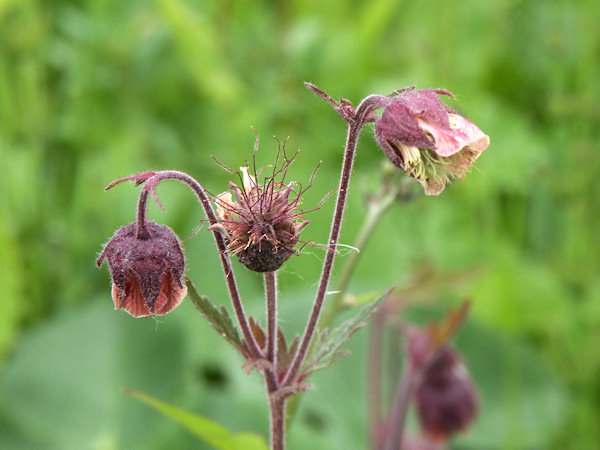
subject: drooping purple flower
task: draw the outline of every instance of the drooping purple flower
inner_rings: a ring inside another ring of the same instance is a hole
[[[425,370],[416,390],[415,396],[418,418],[424,434],[435,441],[444,441],[452,435],[460,431],[465,431],[476,416],[478,402],[474,387],[466,368],[462,363],[457,353],[449,347],[442,348],[434,360]]]
[[[115,309],[124,309],[134,317],[142,317],[166,314],[180,304],[187,292],[187,287],[180,283],[185,267],[185,260],[179,239],[170,228],[149,221],[145,224],[147,233],[138,236],[136,223],[130,224],[118,229],[105,247],[97,262],[98,267],[106,257],[109,266],[113,283],[112,293]]]
[[[489,137],[470,121],[454,112],[439,99],[438,95],[446,95],[452,97],[452,93],[442,90],[425,89],[414,91],[404,91],[395,96],[385,108],[380,118],[376,121],[375,128],[376,140],[392,163],[422,184],[427,195],[439,195],[453,178],[463,178],[473,163],[489,145]]]

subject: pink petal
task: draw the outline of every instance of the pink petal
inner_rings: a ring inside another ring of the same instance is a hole
[[[462,147],[469,147],[470,150],[480,153],[484,151],[489,145],[489,137],[482,132],[477,126],[465,118],[457,114],[450,113],[448,114],[451,126],[456,132],[455,138],[461,143]]]
[[[483,152],[489,145],[489,137],[482,132],[476,125],[458,114],[450,113],[448,115],[452,131],[445,130],[422,119],[418,119],[419,125],[425,131],[430,134],[435,142],[435,150],[437,154],[443,157],[448,157],[458,152],[467,147],[474,152],[479,153]]]
[[[171,274],[166,274],[161,277],[161,289],[154,306],[154,315],[165,315],[180,304],[187,293],[187,287],[185,286],[180,287],[178,283],[173,278]]]
[[[120,296],[119,290],[113,283],[113,299],[115,302],[115,309],[121,308],[126,310],[130,315],[137,318],[140,317],[146,317],[150,315],[150,312],[139,290],[139,287],[136,281],[131,277],[126,286],[124,297],[122,301],[116,301]]]
[[[456,139],[454,133],[445,130],[421,119],[418,119],[419,125],[425,131],[430,134],[435,142],[435,150],[438,155],[445,157],[447,157],[460,151],[465,146]]]

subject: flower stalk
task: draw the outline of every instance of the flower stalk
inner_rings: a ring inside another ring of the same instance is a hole
[[[405,425],[406,415],[407,410],[414,393],[418,371],[411,363],[407,364],[400,382],[398,384],[393,403],[392,410],[388,424],[388,435],[385,450],[397,450],[401,448]]]
[[[348,288],[359,261],[362,253],[375,230],[385,214],[397,199],[400,192],[400,187],[395,186],[383,186],[381,190],[373,201],[369,201],[367,212],[353,246],[357,250],[352,252],[347,256],[341,271],[337,280],[335,292],[331,297],[328,307],[325,310],[319,324],[320,329],[327,328],[344,307],[344,303]]]
[[[369,413],[371,448],[378,449],[382,447],[383,440],[385,439],[385,433],[381,397],[382,391],[382,381],[381,376],[384,321],[384,316],[378,312],[374,314],[371,326],[371,332],[369,340],[368,367],[368,383],[367,396]]]
[[[202,186],[191,176],[183,172],[171,170],[156,172],[147,172],[117,179],[107,186],[107,190],[126,180],[132,180],[144,185],[140,194],[140,199],[138,203],[137,220],[138,233],[143,233],[145,224],[145,207],[147,196],[151,194],[156,203],[163,208],[156,194],[156,185],[162,181],[172,179],[184,183],[194,192],[205,212],[206,217],[211,225],[217,224],[217,219],[208,196]],[[217,230],[213,230],[213,234],[221,262],[232,305],[249,351],[254,358],[259,359],[264,357],[251,330],[246,316],[230,259],[227,251],[227,247],[223,237]]]
[[[340,107],[338,111],[344,111],[348,125],[346,142],[338,192],[328,243],[328,247],[322,269],[317,291],[310,316],[304,331],[299,348],[290,367],[283,380],[284,385],[294,380],[300,370],[302,364],[305,359],[315,332],[332,273],[334,260],[337,252],[337,248],[353,165],[360,133],[367,122],[373,119],[370,115],[374,109],[381,106],[382,102],[387,103],[386,98],[378,95],[372,95],[363,100],[353,115],[349,116],[347,103],[341,103],[345,108]]]
[[[149,236],[149,232],[146,223],[146,206],[147,202],[148,192],[143,189],[139,197],[137,210],[136,227],[136,239],[147,239]]]
[[[269,405],[270,413],[270,426],[271,446],[271,450],[285,450],[285,418],[286,400],[284,396],[270,395]]]
[[[267,340],[266,359],[271,363],[273,373],[277,375],[277,325],[278,321],[277,312],[278,308],[277,301],[277,272],[268,272],[264,274],[265,286],[265,291],[267,303]]]

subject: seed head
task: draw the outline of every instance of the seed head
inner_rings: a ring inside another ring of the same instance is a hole
[[[185,267],[184,255],[178,238],[170,228],[148,221],[145,225],[144,233],[138,235],[136,223],[127,225],[117,230],[105,247],[97,262],[98,267],[106,257],[113,282],[112,293],[115,309],[123,308],[134,317],[142,317],[166,314],[180,304],[187,292],[187,288],[180,283]]]
[[[218,195],[214,200],[217,206],[217,218],[221,229],[225,235],[229,251],[238,256],[241,263],[251,270],[258,272],[271,272],[277,270],[292,255],[296,252],[295,247],[299,240],[300,232],[309,222],[302,218],[302,213],[298,208],[300,204],[300,195],[303,191],[296,192],[297,183],[284,184],[283,181],[275,181],[275,177],[281,173],[285,174],[290,161],[286,160],[282,169],[265,178],[264,183],[258,183],[255,176],[250,175],[248,167],[241,167],[239,171],[242,187],[230,182],[230,191]]]

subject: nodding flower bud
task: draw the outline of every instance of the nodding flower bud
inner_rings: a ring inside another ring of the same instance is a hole
[[[465,367],[454,350],[447,346],[440,350],[434,361],[425,369],[416,389],[415,397],[418,417],[422,429],[425,435],[436,441],[444,441],[456,432],[465,430],[474,419],[477,411],[477,398],[473,384]]]
[[[300,196],[294,191],[295,183],[285,184],[274,181],[274,176],[266,178],[264,185],[257,183],[255,177],[249,174],[249,167],[241,167],[242,188],[230,182],[231,191],[235,194],[235,201],[230,191],[223,193],[215,198],[219,228],[225,235],[229,251],[238,256],[241,263],[251,270],[258,272],[272,272],[280,268],[283,263],[296,252],[295,247],[299,240],[299,233],[309,222],[302,218],[299,210]]]
[[[455,113],[438,98],[440,94],[452,97],[452,93],[442,90],[425,89],[416,91],[404,90],[394,97],[386,107],[375,125],[376,140],[392,163],[418,181],[425,189],[426,195],[439,195],[454,178],[463,178],[473,163],[489,145],[489,137],[470,121]]]
[[[148,221],[145,225],[144,233],[139,234],[135,223],[127,225],[117,230],[105,247],[97,262],[98,267],[106,257],[109,266],[113,283],[112,293],[115,309],[123,308],[134,317],[142,317],[166,314],[180,304],[187,292],[187,288],[180,283],[185,267],[184,255],[178,238],[170,228]]]

